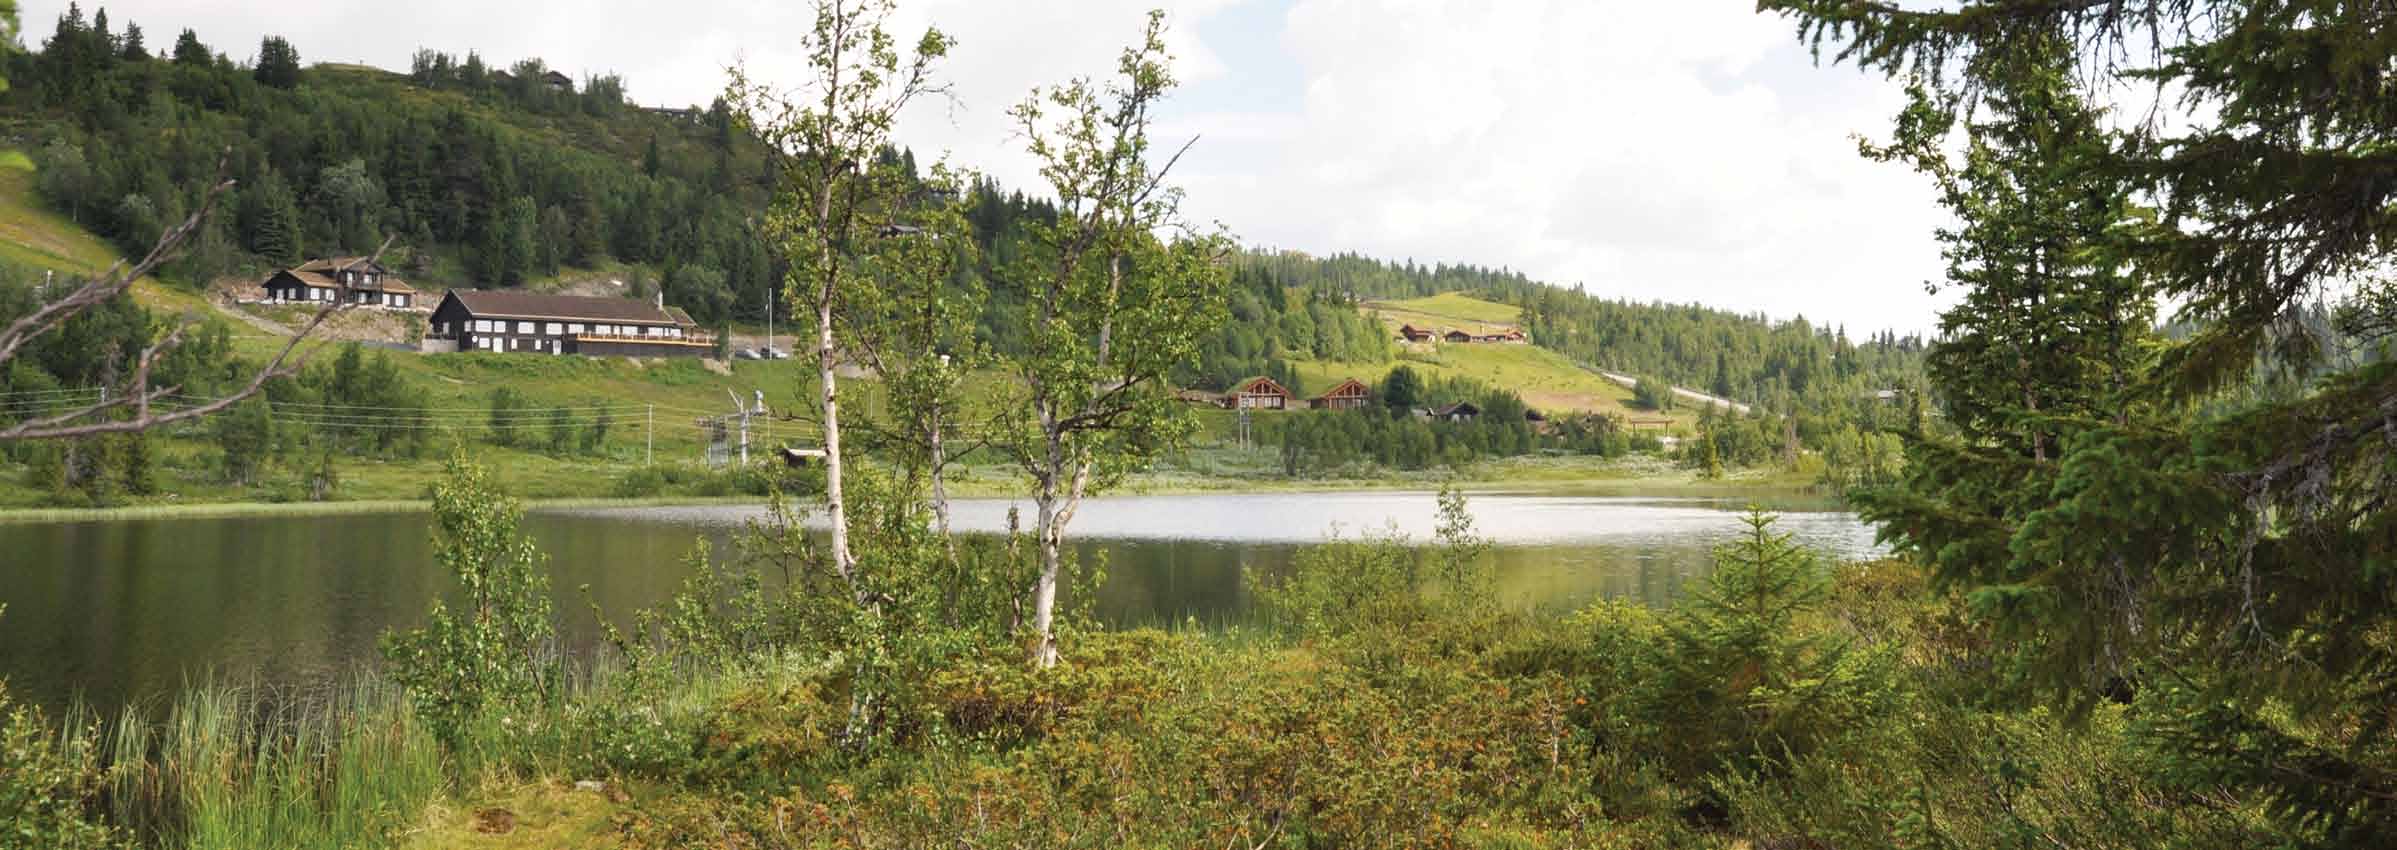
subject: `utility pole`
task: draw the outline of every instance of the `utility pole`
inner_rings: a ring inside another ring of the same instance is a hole
[[[728,395],[734,401],[740,424],[739,438],[740,442],[740,462],[745,468],[749,462],[749,430],[751,410],[739,400],[738,396],[727,388]],[[757,391],[758,405],[762,410],[762,390]]]

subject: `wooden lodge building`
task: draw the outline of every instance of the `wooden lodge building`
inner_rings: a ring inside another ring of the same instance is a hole
[[[1475,336],[1464,330],[1453,329],[1446,332],[1443,337],[1444,341],[1451,343],[1470,343],[1475,341]]]
[[[1309,407],[1314,409],[1347,410],[1366,408],[1370,403],[1370,389],[1360,381],[1350,378],[1322,394],[1309,400]]]
[[[641,300],[482,290],[451,290],[433,311],[423,345],[427,352],[466,351],[498,351],[563,355],[659,357],[712,355],[716,342],[679,309]]]
[[[1412,343],[1430,342],[1436,335],[1432,329],[1417,328],[1409,324],[1401,326],[1398,331],[1401,340]]]
[[[1292,394],[1278,383],[1267,377],[1256,377],[1247,380],[1236,386],[1226,397],[1225,406],[1232,409],[1255,409],[1284,410],[1291,406]]]
[[[342,303],[410,309],[416,306],[417,291],[378,263],[362,256],[311,260],[296,267],[276,272],[262,284],[266,303]]]

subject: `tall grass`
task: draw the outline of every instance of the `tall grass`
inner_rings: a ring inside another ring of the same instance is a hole
[[[414,821],[448,782],[440,744],[418,727],[399,688],[376,679],[359,679],[316,701],[282,702],[255,688],[207,685],[186,689],[159,724],[129,707],[107,733],[111,814],[146,846],[218,850],[282,847],[339,848],[388,845],[398,829]]]

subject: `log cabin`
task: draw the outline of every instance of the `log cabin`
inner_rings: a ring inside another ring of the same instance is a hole
[[[1320,395],[1309,400],[1309,407],[1316,409],[1345,410],[1360,409],[1370,405],[1370,389],[1360,381],[1350,378]]]
[[[1443,338],[1446,342],[1453,343],[1470,343],[1475,341],[1475,337],[1468,331],[1452,329],[1445,334]]]
[[[1436,335],[1432,329],[1418,328],[1409,324],[1400,326],[1398,333],[1403,341],[1414,343],[1430,342]]]
[[[276,272],[262,284],[267,303],[324,303],[338,301],[348,304],[410,309],[415,306],[417,291],[377,262],[362,256],[310,260],[296,267]]]
[[[1289,391],[1268,377],[1255,377],[1242,382],[1226,397],[1226,407],[1234,409],[1258,409],[1283,410],[1289,408],[1292,395]]]
[[[481,290],[451,290],[432,313],[422,347],[428,352],[483,351],[646,357],[705,356],[714,353],[715,339],[697,328],[685,312],[655,302],[627,299]]]

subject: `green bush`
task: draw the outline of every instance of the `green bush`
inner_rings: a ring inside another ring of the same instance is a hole
[[[555,627],[544,560],[529,538],[520,534],[521,505],[499,492],[486,469],[468,464],[462,457],[451,460],[447,479],[436,485],[433,508],[435,557],[460,584],[467,602],[454,614],[444,602],[436,602],[425,628],[385,635],[382,646],[394,679],[407,689],[428,729],[454,751],[476,751],[487,733],[510,734],[509,727],[532,720],[531,711],[553,700]]]
[[[63,735],[49,728],[39,710],[13,702],[0,682],[0,846],[76,850],[116,847],[122,843],[120,834],[97,817],[93,807],[99,796],[103,780],[89,735],[70,732]]]

